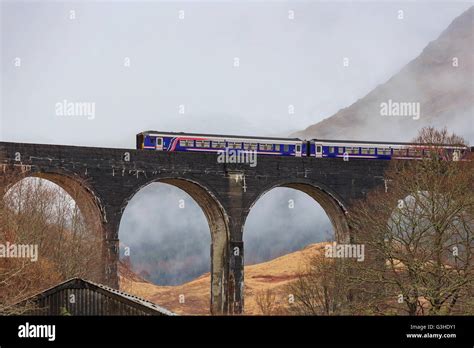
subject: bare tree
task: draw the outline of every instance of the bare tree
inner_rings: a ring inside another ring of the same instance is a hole
[[[432,128],[425,128],[414,141],[431,150],[430,155],[422,159],[407,161],[393,161],[385,176],[389,183],[387,190],[381,189],[370,194],[367,198],[354,206],[351,221],[357,242],[365,245],[366,255],[364,263],[353,263],[353,272],[348,280],[353,288],[358,288],[359,308],[368,307],[376,313],[396,313],[405,312],[411,315],[428,314],[472,313],[473,259],[474,196],[473,192],[474,170],[472,161],[453,161],[452,153],[441,149],[440,144],[462,144],[464,140],[454,135],[450,135],[446,130],[438,131]]]
[[[304,270],[299,273],[296,280],[287,285],[286,290],[293,300],[290,302],[289,313],[296,315],[324,315],[345,314],[347,311],[347,285],[342,282],[345,264],[338,260],[326,258],[323,252],[308,256]]]
[[[255,296],[256,303],[259,310],[262,315],[271,315],[275,313],[277,308],[276,300],[276,296],[274,292],[270,289],[265,289],[267,290],[263,290],[257,291],[257,292]]]
[[[25,308],[13,307],[11,305],[59,282],[76,276],[99,281],[102,273],[101,264],[102,240],[99,231],[87,224],[77,205],[65,191],[47,181],[36,178],[24,178],[19,172],[4,169],[0,173],[0,185],[2,197],[0,201],[0,243],[3,248],[20,245],[37,246],[38,254],[36,260],[14,257],[0,257],[0,314],[17,314],[28,309],[28,304]]]

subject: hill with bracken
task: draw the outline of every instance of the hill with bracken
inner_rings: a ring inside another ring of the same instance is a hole
[[[245,314],[261,314],[256,301],[257,294],[270,290],[275,294],[276,307],[283,308],[287,306],[289,294],[285,292],[285,286],[297,277],[304,267],[310,255],[323,252],[325,243],[310,244],[303,249],[274,259],[263,263],[245,266]],[[149,300],[178,314],[193,315],[209,315],[210,302],[210,274],[207,273],[187,283],[176,286],[159,286],[146,281],[129,270],[127,266],[122,264],[119,268],[120,278],[120,289],[124,291]],[[180,295],[184,295],[184,303],[180,303]]]

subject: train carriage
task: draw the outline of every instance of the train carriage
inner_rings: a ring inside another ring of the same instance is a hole
[[[466,158],[470,149],[464,145],[435,145],[398,142],[400,143],[382,142],[352,141],[344,140],[327,140],[313,139],[316,148],[315,153],[315,157],[320,158],[356,158],[383,159],[387,160],[392,159],[419,159],[429,157],[434,153],[447,159],[462,160]]]
[[[236,151],[254,151],[259,155],[289,156],[304,157],[310,155],[310,149],[308,143],[296,138],[255,137],[238,136],[230,135],[218,135],[151,131],[147,131],[137,134],[137,149],[142,149],[164,151],[172,152],[176,151],[185,152],[202,152],[215,153],[228,149],[232,149]]]

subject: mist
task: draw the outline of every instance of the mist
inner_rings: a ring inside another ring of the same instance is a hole
[[[140,190],[130,201],[123,215],[119,231],[121,259],[130,263],[132,270],[147,280],[159,285],[176,285],[184,283],[210,271],[210,248],[211,238],[208,223],[202,210],[188,194],[180,189],[164,183],[153,183]],[[305,193],[290,188],[275,188],[262,196],[252,208],[245,225],[244,234],[245,265],[263,262],[302,248],[311,243],[332,239],[332,227],[326,214],[316,201]]]

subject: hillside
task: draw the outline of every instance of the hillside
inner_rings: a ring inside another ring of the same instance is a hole
[[[179,286],[157,286],[142,279],[128,271],[124,267],[120,267],[120,289],[144,298],[179,314],[195,315],[200,314],[209,314],[210,282],[210,274],[206,273],[194,280]],[[320,252],[324,249],[325,243],[317,243],[308,246],[302,250],[285,255],[266,262],[245,267],[245,314],[260,314],[255,301],[255,296],[257,292],[269,289],[275,292],[277,304],[281,306],[285,306],[288,296],[284,291],[285,285],[296,278],[297,274],[301,271],[309,255]],[[179,304],[179,294],[185,294],[185,304]]]
[[[340,110],[334,115],[291,135],[304,138],[376,140],[410,141],[417,133],[423,126],[445,127],[465,137],[470,143],[474,141],[474,5],[458,17],[442,32],[438,39],[429,43],[418,57],[410,62],[398,73],[385,83],[378,86],[365,96],[346,108]],[[381,112],[382,104],[391,102],[400,103],[419,103],[420,110],[418,119],[414,116],[383,116]]]

